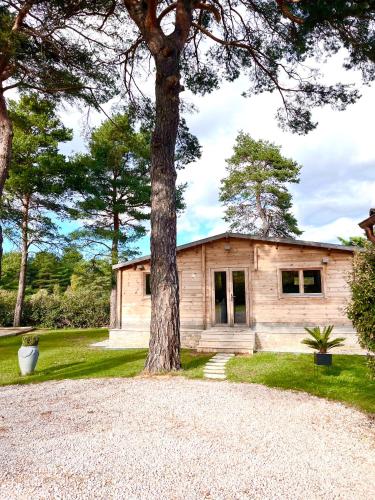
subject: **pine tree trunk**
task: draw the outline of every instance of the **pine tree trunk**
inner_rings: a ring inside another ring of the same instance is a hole
[[[14,319],[13,326],[16,327],[21,325],[24,302],[25,291],[26,283],[26,278],[28,259],[28,226],[29,206],[30,200],[27,195],[23,200],[23,217],[21,229],[22,233],[21,261],[17,297],[14,315]]]
[[[180,369],[180,330],[179,307],[179,289],[176,256],[176,174],[174,162],[175,145],[179,119],[179,94],[180,90],[179,53],[172,47],[169,51],[162,51],[155,57],[156,65],[156,116],[155,127],[152,139],[151,186],[152,190],[151,199],[151,317],[149,352],[146,362],[145,370],[151,373],[156,373]]]
[[[1,81],[0,83],[0,207],[2,202],[2,195],[5,182],[7,177],[11,159],[12,140],[13,136],[12,124],[8,114],[5,98],[2,90]],[[0,281],[2,274],[3,240],[3,234],[0,220]]]
[[[5,182],[7,177],[11,159],[12,143],[13,134],[12,125],[7,109],[5,98],[0,83],[0,202],[1,204],[2,195]]]
[[[259,186],[256,190],[256,208],[259,216],[262,222],[262,226],[260,236],[263,237],[268,237],[269,235],[270,230],[269,223],[265,209],[262,207],[261,198],[261,185],[259,185]]]
[[[2,272],[2,267],[3,249],[3,234],[1,224],[1,220],[0,223],[0,284],[1,286]]]
[[[110,328],[117,328],[120,326],[118,322],[117,313],[117,271],[111,269],[111,284],[110,307]],[[114,213],[113,220],[114,234],[112,242],[111,263],[112,266],[118,263],[118,253],[119,231],[119,217],[118,213]]]

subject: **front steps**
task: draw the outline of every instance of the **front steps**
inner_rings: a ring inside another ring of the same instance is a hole
[[[247,329],[232,327],[234,328],[223,328],[217,327],[215,328],[211,328],[207,330],[203,330],[197,347],[198,352],[236,353],[249,354],[253,354],[255,342],[255,335],[253,331],[248,328]]]
[[[225,369],[226,363],[235,355],[232,353],[227,353],[219,352],[212,358],[208,361],[204,368],[204,377],[210,379],[218,379],[222,380],[226,379],[226,374]]]

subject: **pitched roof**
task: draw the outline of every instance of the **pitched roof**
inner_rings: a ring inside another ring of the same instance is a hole
[[[177,246],[177,252],[197,246],[222,239],[234,238],[241,239],[251,240],[256,242],[260,242],[274,244],[279,244],[311,247],[335,250],[349,252],[353,252],[359,249],[357,247],[351,246],[347,246],[336,244],[315,242],[291,239],[283,238],[263,238],[246,234],[238,233],[231,233],[223,233],[189,243]],[[127,267],[150,260],[151,256],[147,255],[142,257],[114,265],[112,269]]]

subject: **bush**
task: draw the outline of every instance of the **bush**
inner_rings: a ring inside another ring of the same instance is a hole
[[[23,336],[22,337],[22,346],[37,346],[39,342],[39,336],[35,335],[25,335]]]
[[[353,264],[353,270],[349,279],[349,283],[352,291],[352,298],[348,308],[348,315],[357,331],[360,345],[368,351],[369,366],[375,378],[375,246],[369,243],[365,247],[364,252],[356,252]]]
[[[5,327],[13,325],[13,319],[17,292],[13,291],[0,290],[0,325]]]
[[[47,328],[67,328],[94,327],[107,326],[109,322],[109,313],[110,309],[109,300],[109,294],[88,288],[81,288],[74,291],[70,289],[63,293],[59,292],[56,288],[51,294],[46,290],[41,290],[34,294],[26,297],[23,315],[23,324]],[[4,291],[0,291],[0,325],[5,326],[11,326],[13,322],[13,317],[16,298],[16,292]]]
[[[108,325],[109,321],[109,317],[110,307],[108,294],[104,294],[100,292],[85,288],[73,291],[69,289],[62,295],[61,307],[62,311],[61,319],[63,327],[95,327]]]
[[[41,290],[28,298],[25,305],[24,315],[24,323],[46,328],[55,328],[59,327],[60,320],[62,313],[61,303],[62,299],[62,295],[57,293],[50,293],[46,290]]]

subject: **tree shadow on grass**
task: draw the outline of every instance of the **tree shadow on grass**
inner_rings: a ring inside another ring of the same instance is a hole
[[[204,366],[207,362],[211,355],[206,355],[208,356],[198,356],[190,358],[188,361],[182,361],[182,368],[185,370],[189,370],[197,368]]]
[[[73,363],[72,366],[63,373],[56,374],[56,379],[67,378],[72,378],[103,377],[127,377],[137,375],[143,368],[143,364],[137,363],[145,359],[145,353],[138,353],[137,355],[114,357],[109,358],[98,361],[89,361]],[[114,369],[121,367],[124,366],[123,370],[113,372]],[[135,366],[126,366],[131,364]]]
[[[86,362],[82,361],[77,361],[77,362],[54,365],[50,367],[46,368],[42,370],[38,370],[33,374],[40,376],[45,377],[43,376],[48,376],[55,373],[56,372],[69,369],[77,365],[80,365]]]

